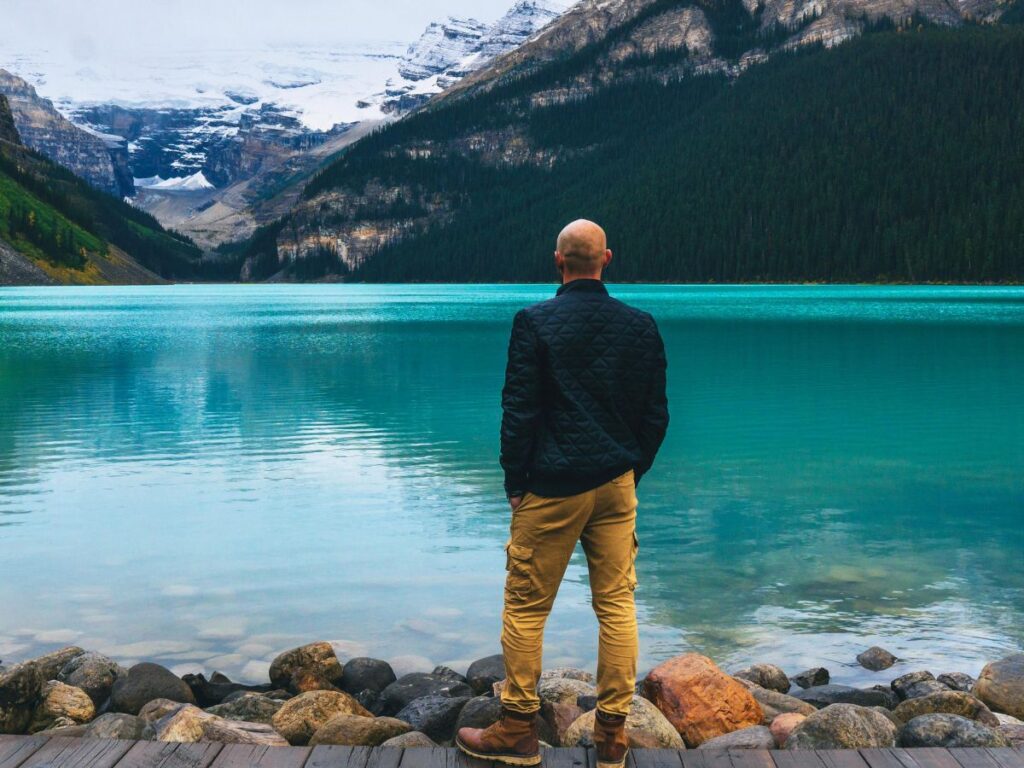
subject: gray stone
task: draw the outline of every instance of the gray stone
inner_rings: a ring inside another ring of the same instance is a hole
[[[397,679],[392,667],[388,662],[374,658],[362,657],[356,657],[346,662],[344,666],[340,686],[344,691],[356,695],[365,690],[373,691],[378,694]]]
[[[976,680],[966,673],[956,672],[946,673],[938,675],[937,681],[955,691],[971,692],[975,684]]]
[[[972,695],[961,691],[944,691],[902,701],[894,710],[894,715],[903,723],[925,714],[942,713],[953,714],[975,720],[988,727],[999,727],[999,721],[983,702]]]
[[[791,677],[791,681],[799,687],[805,689],[820,686],[827,685],[831,679],[827,669],[820,667],[816,667],[801,672]]]
[[[110,711],[137,714],[147,703],[156,699],[168,699],[176,702],[194,704],[195,700],[193,693],[187,684],[167,669],[157,664],[149,663],[140,663],[130,668],[126,676],[118,678],[112,688],[110,700]]]
[[[626,735],[632,748],[662,748],[681,749],[685,748],[682,738],[672,725],[653,703],[639,696],[633,696],[630,712],[626,721]],[[583,746],[588,747],[593,746],[593,734],[596,709],[583,714],[566,730],[561,746],[566,747]]]
[[[57,680],[82,689],[89,695],[96,707],[101,707],[110,696],[113,685],[118,678],[127,675],[127,670],[106,656],[93,652],[86,652],[68,661],[57,675]]]
[[[394,715],[416,699],[432,696],[462,697],[469,698],[472,694],[472,690],[467,684],[438,677],[428,673],[410,673],[400,678],[386,687],[381,694],[381,710],[383,714]]]
[[[929,671],[915,671],[898,677],[891,682],[891,687],[901,701],[911,698],[915,698],[947,690],[946,686],[938,682]]]
[[[227,702],[207,708],[208,713],[227,719],[266,724],[271,724],[274,716],[283,705],[283,701],[274,700],[258,693],[244,692],[239,697]]]
[[[832,704],[810,715],[794,729],[786,741],[785,749],[840,749],[885,748],[894,746],[897,728],[889,719],[872,709],[849,704]]]
[[[973,689],[974,694],[994,711],[1004,713],[1024,720],[1024,653],[1018,653],[988,664],[983,669]]]
[[[153,723],[171,713],[186,705],[185,704],[167,699],[154,699],[143,706],[139,711],[138,716],[147,723]]]
[[[905,748],[916,747],[1009,747],[1009,741],[997,730],[989,728],[973,720],[953,714],[938,713],[918,716],[909,721],[899,732],[898,745]]]
[[[764,750],[776,748],[775,739],[768,727],[762,726],[753,726],[745,728],[707,740],[696,748],[702,750],[729,749],[756,749]]]
[[[442,665],[438,665],[433,669],[431,674],[444,679],[465,683],[467,682],[467,678],[449,667]]]
[[[785,694],[791,689],[791,683],[785,672],[778,666],[761,663],[736,671],[732,676],[753,682],[763,688]]]
[[[763,714],[762,725],[769,725],[778,715],[786,713],[793,713],[809,715],[817,710],[815,706],[792,695],[783,694],[754,685],[749,688],[751,694],[761,707]]]
[[[878,646],[874,646],[857,655],[857,660],[863,668],[873,671],[881,671],[891,667],[898,661],[897,657],[887,650]]]
[[[108,713],[98,717],[90,723],[62,728],[55,735],[72,738],[139,740],[151,740],[155,738],[155,733],[151,725],[138,716],[121,713]]]
[[[479,695],[491,690],[495,683],[505,678],[505,667],[502,653],[475,660],[470,666],[466,675],[466,681],[475,693]]]
[[[834,704],[853,704],[864,707],[880,706],[892,708],[898,703],[893,694],[889,691],[873,689],[861,689],[843,685],[829,684],[795,691],[791,694],[793,697],[811,704],[819,709]]]
[[[500,699],[492,696],[482,695],[470,699],[460,710],[455,727],[456,734],[462,727],[481,728],[487,728],[499,719],[502,708]]]
[[[596,684],[596,680],[593,674],[587,671],[578,668],[570,667],[557,667],[542,671],[539,682],[551,679],[572,679],[592,684]]]
[[[444,741],[450,739],[454,734],[456,722],[462,709],[471,699],[467,696],[451,696],[435,694],[412,700],[395,715],[397,719],[407,722],[413,730],[422,732],[436,741]]]
[[[410,732],[391,738],[381,744],[382,747],[406,748],[429,748],[439,746],[424,733],[416,731],[410,731]]]
[[[1024,749],[1024,724],[1001,724],[997,729],[1013,748]]]

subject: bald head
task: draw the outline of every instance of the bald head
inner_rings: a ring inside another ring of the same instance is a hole
[[[556,249],[556,263],[563,274],[575,277],[599,277],[602,269],[611,260],[611,253],[607,248],[607,239],[604,230],[594,222],[580,218],[566,226],[559,234]]]

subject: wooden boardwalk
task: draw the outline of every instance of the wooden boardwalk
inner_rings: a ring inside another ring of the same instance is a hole
[[[412,749],[329,746],[280,748],[218,743],[178,743],[64,738],[41,736],[0,736],[0,768],[192,768],[491,768],[494,764],[469,758],[452,748],[418,748]],[[1024,768],[1024,752],[1013,749],[884,749],[805,751],[732,750],[728,751],[638,749],[632,750],[627,768]],[[594,768],[596,764],[594,750],[581,748],[556,748],[543,750],[544,768]]]

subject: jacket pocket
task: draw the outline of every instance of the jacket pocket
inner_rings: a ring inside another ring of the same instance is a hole
[[[505,545],[506,555],[506,596],[509,600],[521,602],[527,598],[532,590],[533,584],[533,548],[514,544],[510,541]]]

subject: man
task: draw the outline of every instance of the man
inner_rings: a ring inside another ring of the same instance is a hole
[[[520,311],[514,318],[502,402],[501,460],[512,518],[506,563],[502,640],[506,672],[500,721],[486,729],[461,728],[456,743],[466,754],[513,765],[535,765],[540,762],[536,718],[541,703],[535,690],[541,670],[543,629],[577,540],[581,541],[588,562],[592,601],[600,625],[594,741],[599,768],[622,768],[628,748],[625,725],[634,692],[638,645],[634,597],[636,583],[636,484],[652,464],[668,427],[664,346],[652,316],[609,297],[600,277],[612,258],[604,231],[591,221],[579,220],[567,226],[558,237],[555,263],[563,282],[555,297]]]

